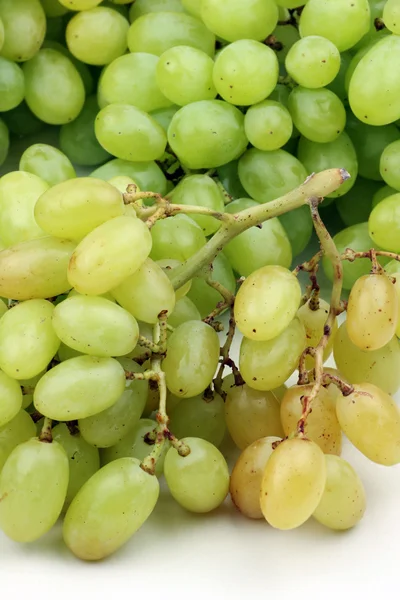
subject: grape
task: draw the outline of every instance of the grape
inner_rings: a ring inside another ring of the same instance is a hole
[[[39,538],[52,528],[60,515],[67,492],[69,473],[68,459],[62,446],[56,442],[48,443],[41,442],[37,439],[32,439],[23,443],[13,450],[6,462],[0,476],[0,527],[8,537],[15,541],[22,542],[31,542]]]
[[[356,180],[358,171],[358,164],[356,152],[351,139],[344,130],[334,141],[322,144],[311,141],[304,137],[300,138],[297,154],[298,158],[309,173],[317,172],[332,168],[344,168],[349,172],[351,177],[337,190],[326,197],[331,198],[336,198],[344,195],[352,188]]]
[[[100,466],[99,451],[85,441],[78,431],[71,433],[65,423],[61,423],[52,429],[52,436],[54,441],[59,443],[63,447],[68,459],[70,473],[66,497],[63,508],[65,511],[84,483],[95,473],[99,470]]]
[[[269,99],[251,106],[248,110],[245,116],[244,125],[246,135],[252,145],[261,150],[269,151],[278,149],[285,145],[291,137],[293,129],[293,123],[289,112],[282,104]]]
[[[394,276],[394,287],[398,299],[399,307],[400,311],[400,275],[399,277],[400,270],[400,263],[396,260],[392,260],[385,266],[385,270],[387,274]],[[400,338],[400,326],[399,321],[396,328],[396,335]]]
[[[24,97],[25,93],[24,75],[22,69],[15,63],[7,59],[0,56],[0,111],[7,111],[13,109],[21,103]]]
[[[4,30],[4,41],[1,50],[1,55],[7,59],[14,61],[26,61],[32,58],[38,51],[45,37],[46,25],[46,16],[39,0],[0,0],[0,18],[2,22]]]
[[[58,350],[60,341],[53,329],[52,322],[54,307],[49,301],[40,299],[32,299],[16,305],[7,311],[0,321],[0,368],[8,375],[16,379],[30,379],[45,369]]]
[[[1,398],[0,413],[0,431],[8,423],[13,420],[20,411],[22,406],[22,392],[20,386],[16,380],[8,376],[5,372],[0,371],[0,394]],[[1,438],[1,432],[0,434],[0,440]]]
[[[218,178],[224,189],[234,198],[241,198],[246,196],[246,192],[240,182],[238,174],[238,161],[234,160],[219,167],[217,171]]]
[[[137,343],[139,334],[139,329],[135,318],[124,309],[113,302],[101,297],[81,296],[77,296],[68,298],[57,305],[54,311],[53,320],[53,326],[56,333],[62,342],[77,351],[85,354],[103,357],[112,356],[122,356],[133,350]]]
[[[122,458],[107,465],[94,474],[82,487],[72,502],[68,510],[64,521],[63,532],[64,541],[70,550],[81,559],[90,560],[98,560],[110,555],[127,542],[130,538],[148,518],[153,510],[157,501],[159,493],[159,486],[157,478],[147,473],[141,469],[139,461],[131,458]]]
[[[194,437],[206,440],[217,447],[222,443],[226,430],[224,410],[224,402],[219,395],[214,394],[214,398],[210,401],[199,395],[192,398],[187,398],[177,404],[169,413],[170,418],[169,429],[178,439],[186,437]]]
[[[95,85],[93,76],[87,65],[81,62],[61,43],[49,40],[45,40],[42,46],[42,49],[49,48],[54,50],[68,58],[74,66],[80,75],[85,89],[85,93],[89,95],[93,93]],[[61,42],[64,42],[65,32],[64,30],[63,35]]]
[[[400,139],[388,145],[384,150],[381,156],[380,163],[380,172],[386,184],[397,190],[400,190],[400,178],[398,170],[400,147]]]
[[[285,330],[294,317],[298,309],[301,297],[301,289],[297,278],[289,270],[279,266],[268,265],[252,273],[241,286],[236,296],[235,307],[235,318],[237,326],[243,335],[253,340],[266,341],[273,339]]]
[[[167,133],[171,121],[176,112],[179,110],[179,107],[174,105],[168,107],[159,109],[151,112],[150,115],[164,130]],[[134,53],[133,56],[137,56]]]
[[[324,37],[333,42],[340,52],[348,49],[355,45],[369,30],[370,20],[370,11],[368,0],[326,0],[309,0],[301,14],[299,26],[301,37],[316,35]],[[336,26],[338,22],[342,23],[340,27]]]
[[[167,348],[167,355],[162,364],[165,373],[167,387],[174,395],[185,398],[190,398],[203,392],[211,382],[218,365],[220,347],[218,335],[212,327],[201,321],[187,321],[174,330],[168,339]]]
[[[363,383],[355,386],[355,391],[349,395],[338,398],[336,408],[339,421],[343,431],[356,448],[372,461],[383,465],[390,466],[400,462],[400,413],[395,401],[385,392],[371,383]]]
[[[285,73],[284,68],[286,57],[290,49],[300,38],[300,36],[297,27],[287,24],[283,25],[278,25],[267,39],[266,43],[272,47],[277,55],[278,61],[281,66],[281,71]],[[286,20],[290,18],[289,14],[282,19],[280,18],[278,22],[282,20]]]
[[[219,94],[223,99],[232,104],[245,106],[258,103],[266,98],[274,89],[278,81],[278,61],[273,51],[262,43],[252,40],[242,40],[234,42],[223,48],[216,59],[213,72],[213,78],[214,84]]]
[[[389,251],[398,252],[400,249],[399,235],[400,225],[400,194],[396,193],[382,200],[373,210],[370,215],[369,222],[369,233],[374,243]]]
[[[159,260],[166,257],[178,260],[184,262],[198,250],[205,245],[206,239],[199,225],[192,220],[189,216],[182,214],[163,220],[158,220],[152,229],[152,247],[150,255],[153,260]]]
[[[255,390],[244,384],[245,385],[232,387],[228,390],[225,405],[225,417],[228,430],[235,444],[242,450],[246,448],[260,438],[268,436],[276,436],[283,437],[283,432],[279,410],[279,405],[273,392],[267,392]]]
[[[2,114],[3,119],[7,126],[11,132],[18,136],[28,135],[37,133],[43,129],[44,123],[37,118],[29,109],[25,101],[23,101],[15,108]],[[0,159],[0,164],[1,162],[1,154]]]
[[[134,180],[126,176],[122,175],[118,176],[112,178],[107,181],[116,188],[122,194],[126,193],[128,185],[136,185],[137,191],[141,191]],[[136,212],[132,205],[125,205],[123,209],[125,214],[129,214],[133,218],[137,217]]]
[[[336,204],[339,213],[342,220],[346,226],[350,226],[367,221],[373,206],[373,200],[375,193],[381,190],[380,182],[366,179],[358,176],[349,192],[337,199]],[[389,193],[396,193],[394,190]]]
[[[80,240],[102,223],[123,214],[124,207],[121,195],[112,185],[101,180],[90,177],[82,177],[66,181],[54,186],[41,196],[35,206],[35,218],[37,222],[48,234],[58,237]]]
[[[118,286],[141,266],[150,252],[152,242],[151,233],[143,221],[126,216],[120,216],[109,220],[99,226],[88,234],[77,246],[71,257],[68,268],[68,279],[71,285],[80,293],[94,295],[102,294]]]
[[[128,46],[130,52],[144,52],[154,54],[159,56],[171,47],[184,45],[193,47],[203,51],[210,56],[214,56],[215,36],[205,26],[201,21],[187,14],[178,12],[152,12],[144,15],[135,20],[130,27],[128,31]]]
[[[165,195],[167,188],[167,181],[164,174],[156,163],[152,161],[135,163],[130,161],[126,161],[119,159],[114,159],[92,172],[90,176],[105,180],[106,181],[115,176],[125,175],[130,177],[137,183],[141,190],[148,190]]]
[[[293,156],[283,150],[279,150],[266,152],[253,148],[244,153],[239,161],[238,171],[240,180],[247,193],[253,198],[259,202],[268,202],[287,193],[302,184],[308,174],[302,164]]]
[[[324,328],[329,312],[330,307],[329,303],[319,297],[318,302],[318,309],[313,308],[309,300],[298,309],[297,316],[303,324],[305,328],[307,339],[307,346],[316,347],[324,334]],[[338,328],[337,321],[335,318],[327,344],[323,352],[323,358],[325,362],[332,352],[334,338]],[[307,356],[306,361],[307,368],[310,369],[314,367],[314,360],[311,356]]]
[[[393,33],[399,35],[400,33],[400,7],[397,0],[387,0],[384,6],[383,11],[383,20],[387,28]]]
[[[359,520],[363,517],[366,507],[365,491],[362,482],[353,468],[348,462],[339,457],[331,455],[325,455],[327,475],[325,489],[321,499],[316,509],[313,514],[313,517],[322,524],[334,530],[346,530],[356,525]]]
[[[373,196],[372,201],[372,209],[376,207],[381,201],[388,197],[397,193],[399,192],[393,188],[389,186],[385,185],[385,186],[381,187],[377,190]]]
[[[1,239],[5,246],[8,246],[29,240],[42,237],[44,232],[34,219],[34,207],[38,199],[49,187],[45,181],[36,175],[21,171],[11,171],[0,178],[0,209],[1,213],[0,230]]]
[[[213,71],[214,63],[211,57],[201,50],[187,46],[180,45],[167,50],[161,55],[157,65],[156,74],[156,78],[158,86],[162,93],[173,103],[182,106],[194,102],[202,100],[212,100],[218,94],[213,82]]]
[[[309,209],[307,206],[303,206],[280,216],[279,219],[284,228],[292,248],[292,256],[295,257],[299,255],[305,249],[309,242],[313,231],[313,225]]]
[[[230,493],[232,501],[236,508],[248,518],[257,519],[264,518],[260,506],[260,497],[261,483],[263,475],[267,462],[273,451],[272,444],[281,440],[279,437],[274,437],[270,436],[259,439],[247,447],[241,454],[237,460],[232,471],[230,481]]]
[[[311,35],[296,42],[290,49],[286,57],[285,66],[288,73],[299,85],[308,88],[320,88],[325,86],[332,82],[338,73],[340,68],[340,54],[337,48],[329,39],[315,35]]]
[[[337,139],[344,129],[346,121],[346,113],[342,102],[335,94],[326,88],[310,89],[299,86],[291,91],[288,102],[288,107],[294,124],[303,136],[313,142],[324,143],[332,142]]]
[[[189,437],[181,440],[190,447],[190,454],[184,457],[180,456],[175,448],[170,448],[165,458],[164,471],[166,481],[172,496],[182,507],[192,512],[201,513],[210,512],[222,504],[228,492],[229,486],[229,472],[227,464],[223,456],[217,448],[207,441],[196,437]]]
[[[342,52],[340,56],[341,61],[339,71],[334,80],[329,84],[326,87],[336,94],[339,98],[343,101],[347,100],[347,90],[345,84],[345,78],[350,64],[352,60],[352,54],[349,52]]]
[[[312,402],[312,410],[307,419],[304,432],[307,438],[316,443],[324,453],[340,455],[342,443],[341,429],[339,424],[331,397],[325,388],[321,387],[317,395]],[[302,398],[310,394],[313,387],[311,383],[310,385],[294,386],[287,390],[282,400],[280,410],[280,414],[284,432],[288,436],[297,431],[297,424],[301,417],[303,409]]]
[[[26,409],[33,404],[33,396],[34,390],[38,382],[47,370],[47,366],[46,368],[39,372],[38,374],[31,378],[25,379],[19,379],[18,382],[21,387],[23,395],[22,404],[22,408]]]
[[[40,0],[43,8],[45,12],[46,16],[51,18],[60,17],[68,13],[68,9],[59,2],[59,0]]]
[[[187,297],[182,297],[177,301],[174,309],[168,319],[168,324],[175,328],[187,321],[197,320],[201,320],[201,315],[194,302]]]
[[[192,285],[190,290],[187,295],[194,303],[199,310],[202,318],[204,318],[214,310],[217,304],[222,298],[220,294],[206,283],[204,279],[196,277],[192,280]],[[229,262],[227,258],[222,253],[217,256],[212,264],[212,270],[210,275],[211,279],[219,282],[232,293],[235,293],[236,287],[236,281]]]
[[[7,157],[9,148],[9,133],[8,128],[4,121],[0,118],[0,166],[3,164]]]
[[[260,41],[264,40],[274,29],[278,20],[278,10],[274,2],[270,0],[248,0],[244,2],[241,0],[202,0],[201,5],[201,17],[207,27],[217,35],[225,40],[232,42],[236,40],[247,39],[252,39]]]
[[[125,390],[125,377],[124,370],[118,361],[112,358],[100,358],[89,356],[79,356],[65,361],[49,370],[42,378],[37,385],[34,392],[34,403],[37,410],[49,418],[60,421],[85,418],[98,413],[113,405]]]
[[[19,165],[19,169],[33,174],[39,176],[50,185],[55,185],[66,180],[76,177],[75,169],[68,158],[61,151],[54,147],[46,144],[35,144],[28,147],[21,156]]]
[[[228,103],[218,100],[205,100],[186,105],[175,113],[168,130],[168,141],[173,151],[178,157],[180,161],[190,169],[212,168],[220,166],[240,156],[248,144],[244,129],[244,118],[239,109]]]
[[[209,208],[217,212],[223,213],[225,209],[223,196],[215,181],[207,175],[202,175],[190,175],[182,179],[169,195],[169,199],[175,204],[192,205]],[[203,229],[204,235],[208,236],[216,231],[220,226],[219,221],[212,217],[200,215],[192,215],[191,218]]]
[[[180,0],[135,0],[132,4],[129,11],[129,17],[131,22],[142,16],[151,12],[186,12],[183,6],[184,2]],[[186,11],[190,13],[192,11],[188,10]],[[196,4],[197,0],[195,0]]]
[[[170,259],[161,259],[157,261],[157,263],[168,277],[170,279],[173,273],[173,269],[184,264],[180,261],[175,259]],[[175,292],[176,300],[178,300],[185,296],[191,288],[192,280],[188,280],[182,287],[178,288]]]
[[[0,473],[8,457],[16,447],[36,435],[36,428],[30,416],[24,410],[20,410],[13,418],[0,428]]]
[[[393,394],[400,388],[400,374],[398,366],[400,359],[400,345],[395,335],[383,348],[372,351],[363,351],[353,344],[350,340],[345,321],[339,328],[335,338],[333,351],[336,364],[340,372],[349,382],[354,384],[367,383],[377,385],[384,391],[389,394]]]

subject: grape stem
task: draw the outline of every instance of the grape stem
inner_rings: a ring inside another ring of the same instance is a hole
[[[44,423],[39,436],[39,441],[46,443],[52,443],[53,439],[52,434],[52,420],[47,417],[44,418]]]
[[[373,248],[367,251],[361,252],[357,252],[351,249],[352,248],[347,248],[341,256],[341,260],[346,260],[353,263],[356,259],[365,258],[369,258],[373,264],[378,256],[390,258],[400,262],[400,255],[393,252],[378,250]],[[379,264],[379,270],[381,270],[381,266]]]

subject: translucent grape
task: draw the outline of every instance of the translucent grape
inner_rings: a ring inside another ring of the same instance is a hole
[[[8,128],[4,121],[0,118],[0,166],[2,165],[7,157],[9,148],[9,133]]]
[[[0,473],[9,455],[19,445],[36,435],[36,428],[30,416],[23,409],[17,413],[15,417],[0,428]]]
[[[20,412],[22,405],[22,392],[20,386],[16,380],[8,376],[5,372],[0,371],[0,394],[1,398],[0,413],[0,431],[8,423],[13,420],[16,415]],[[1,432],[0,434],[0,440],[1,438]]]
[[[358,176],[350,191],[337,199],[336,204],[339,213],[342,220],[346,226],[350,226],[367,221],[373,206],[373,199],[378,192],[382,189],[380,183],[376,181],[366,179],[362,177]],[[379,194],[379,201],[382,199]],[[395,193],[394,190],[389,193]]]
[[[397,0],[387,0],[384,6],[383,11],[383,20],[387,28],[393,33],[399,35],[400,33],[400,7]]]
[[[182,297],[177,301],[174,309],[168,319],[168,323],[175,328],[187,321],[197,320],[201,320],[201,315],[198,309],[194,303],[190,298],[186,297]]]
[[[279,219],[284,228],[292,248],[292,256],[295,257],[299,255],[307,246],[310,240],[313,230],[313,226],[312,221],[308,207],[303,206],[280,216]]]
[[[332,142],[337,139],[344,129],[346,121],[346,113],[342,102],[335,94],[326,88],[310,89],[304,87],[298,86],[290,93],[288,107],[294,124],[303,136],[314,142],[323,143]]]
[[[200,226],[196,223],[187,215],[181,214],[170,218],[157,221],[152,230],[152,247],[150,255],[153,260],[160,260],[167,257],[183,262],[191,256],[198,250],[205,245],[206,239]]]
[[[69,10],[58,1],[60,0],[41,0],[41,3],[45,12],[46,16],[52,18],[59,17],[65,15]]]
[[[129,11],[129,17],[131,22],[143,15],[152,12],[186,12],[183,6],[184,3],[179,0],[136,0],[132,4]],[[188,10],[186,11],[190,13],[192,11]],[[196,4],[197,0],[195,0]]]
[[[23,100],[25,93],[24,75],[22,69],[15,63],[7,59],[0,56],[0,111],[7,111],[16,107]]]
[[[194,303],[199,310],[202,318],[204,318],[214,310],[217,304],[221,299],[221,295],[207,284],[204,279],[195,277],[192,281],[192,285],[190,290],[187,295]],[[212,263],[213,267],[211,275],[211,279],[219,282],[233,294],[236,289],[236,280],[229,262],[227,258],[221,252]]]
[[[157,501],[159,493],[158,479],[141,469],[139,461],[131,458],[122,458],[107,465],[94,474],[83,486],[73,500],[66,514],[63,529],[64,540],[69,549],[78,557],[85,560],[98,560],[110,555],[127,542],[130,538],[148,518],[153,510]]]
[[[340,53],[334,44],[327,38],[314,35],[303,38],[296,42],[290,49],[286,57],[285,66],[288,73],[299,85],[308,88],[318,88],[323,87],[331,83],[339,72],[340,64]]]
[[[215,394],[213,400],[208,400],[200,395],[180,401],[169,413],[170,418],[169,427],[170,431],[179,439],[186,437],[194,437],[204,439],[218,448],[222,442],[226,431],[224,408],[224,403],[222,399],[219,395]]]
[[[167,134],[169,126],[174,115],[180,108],[174,105],[166,108],[162,108],[151,112],[150,116],[154,118],[164,130]]]
[[[326,301],[321,298],[318,301],[319,305],[317,309],[311,308],[310,299],[298,309],[296,315],[303,324],[305,328],[307,339],[307,346],[316,347],[324,333],[324,327],[329,313],[330,305]],[[335,319],[328,342],[323,353],[323,358],[325,362],[332,352],[334,337],[338,329],[337,320]],[[314,362],[313,357],[309,356],[306,359],[306,365],[308,369],[313,368]]]
[[[75,170],[68,157],[55,147],[45,144],[33,144],[26,149],[21,156],[19,165],[19,169],[33,174],[39,176],[50,185],[53,186],[66,180],[76,177]]]
[[[381,201],[390,196],[399,192],[391,187],[386,185],[382,187],[381,187],[377,190],[373,196],[372,201],[372,208],[375,208]]]
[[[282,442],[273,452],[267,462],[261,484],[260,504],[263,515],[270,525],[276,528],[284,530],[292,529],[301,525],[313,514],[321,499],[324,491],[326,480],[326,467],[324,454],[315,443],[306,439],[294,438]]]
[[[166,258],[168,259],[161,259],[156,262],[162,269],[168,277],[170,279],[172,276],[174,269],[183,264],[180,260],[172,259]],[[193,280],[189,280],[182,286],[175,291],[176,300],[183,298],[187,294],[191,287],[192,281]]]
[[[141,190],[149,190],[164,195],[167,190],[167,181],[164,174],[158,165],[152,161],[136,162],[126,161],[119,159],[114,159],[92,172],[90,176],[108,181],[111,177],[125,175],[131,177],[139,186]]]
[[[74,66],[78,72],[82,80],[86,94],[93,94],[95,87],[95,83],[91,72],[88,66],[80,61],[63,45],[65,36],[65,31],[63,31],[61,43],[59,42],[51,41],[46,39],[42,46],[42,49],[47,48],[53,49],[69,59]]]
[[[185,457],[180,456],[175,448],[170,448],[166,456],[164,466],[164,474],[170,491],[175,500],[184,508],[192,512],[201,513],[210,512],[222,504],[228,492],[229,486],[229,472],[227,464],[223,456],[217,448],[204,439],[189,437],[181,440],[190,447],[190,454]]]
[[[395,289],[399,304],[399,315],[400,313],[400,263],[396,260],[392,260],[385,266],[385,270],[387,274],[394,276],[394,289]],[[396,335],[400,338],[400,323],[398,322],[396,329]]]
[[[4,30],[4,39],[1,50],[2,56],[10,60],[19,62],[31,59],[38,51],[45,37],[46,25],[46,15],[39,0],[0,0],[0,17]]]
[[[203,0],[201,4],[201,18],[208,28],[221,38],[231,42],[242,39],[252,39],[260,41],[264,40],[274,29],[278,20],[278,10],[274,2],[270,0],[249,0],[244,3],[240,0]]]
[[[280,103],[268,99],[261,102],[250,107],[246,113],[244,122],[245,132],[247,137],[252,145],[261,150],[269,151],[278,149],[285,145],[291,137],[293,129],[293,123],[289,111]]]
[[[67,7],[70,10],[79,11],[88,10],[93,8],[97,6],[103,0],[58,0],[62,5]]]
[[[218,177],[225,190],[234,198],[241,198],[246,196],[246,192],[243,187],[239,179],[238,172],[238,160],[234,160],[219,167],[217,170]]]
[[[400,176],[398,172],[398,167],[400,156],[400,139],[388,145],[384,150],[381,156],[380,163],[380,172],[386,184],[397,190],[400,190]]]

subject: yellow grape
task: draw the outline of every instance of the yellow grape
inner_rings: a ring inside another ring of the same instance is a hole
[[[345,434],[357,449],[374,462],[388,466],[400,463],[400,412],[394,400],[386,393],[376,386],[368,383],[353,386],[356,390],[349,395],[340,397],[337,402],[337,414],[339,422]]]
[[[395,288],[398,301],[399,318],[396,330],[397,337],[400,337],[400,262],[396,260],[391,260],[385,267],[385,271],[393,277],[394,277],[394,288]]]
[[[387,344],[395,334],[398,321],[398,301],[395,287],[386,274],[371,274],[360,277],[352,288],[349,298],[347,312],[347,331],[352,342],[362,350],[377,350]]]
[[[324,333],[324,327],[329,313],[330,305],[324,300],[320,298],[317,310],[310,309],[310,300],[309,300],[297,310],[297,316],[305,327],[307,339],[307,346],[316,347]],[[333,346],[333,341],[338,327],[336,318],[335,319],[326,348],[324,350],[323,357],[325,362],[331,354]],[[306,361],[306,367],[309,369],[313,368],[314,364],[314,360],[311,356],[307,356]]]
[[[266,465],[261,484],[260,503],[263,516],[273,527],[284,530],[292,529],[301,525],[313,514],[319,503],[324,491],[326,480],[326,465],[324,455],[318,445],[309,440],[301,438],[293,438],[282,442],[273,452]]]

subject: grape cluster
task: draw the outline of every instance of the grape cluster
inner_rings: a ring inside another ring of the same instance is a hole
[[[186,510],[206,514],[222,504],[228,494],[241,514],[280,529],[293,529],[312,517],[330,529],[350,529],[361,519],[367,506],[363,484],[352,466],[341,457],[343,433],[371,461],[388,466],[400,463],[400,412],[392,396],[400,387],[400,77],[400,13],[398,0],[302,0],[253,0],[0,0],[0,165],[4,164],[0,187],[0,527],[13,541],[33,542],[50,530],[62,514],[64,541],[70,550],[85,561],[105,558],[121,547],[150,516],[159,498],[159,477],[164,476],[171,495]],[[313,227],[320,244],[319,252],[293,269],[292,262],[309,244]],[[321,297],[317,276],[320,264],[333,285],[330,303]],[[8,171],[8,152],[19,137],[23,147],[18,170]],[[227,437],[236,445],[238,457],[231,474],[223,451]],[[241,335],[237,365],[229,353],[237,329]],[[43,127],[57,137],[55,145],[40,143]],[[339,220],[343,228],[331,237],[320,216],[331,226]],[[286,388],[287,379],[298,369],[298,384]],[[307,272],[311,284],[303,289],[298,273]],[[333,352],[337,369],[323,366]]]

